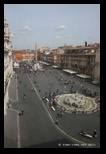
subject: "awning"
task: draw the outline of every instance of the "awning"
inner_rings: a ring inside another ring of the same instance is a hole
[[[87,75],[81,74],[77,74],[76,76],[77,76],[85,79],[90,78],[92,77]]]
[[[59,68],[59,66],[52,65],[52,68]]]
[[[78,72],[71,70],[65,70],[65,69],[62,71],[72,74],[76,74]]]
[[[41,61],[39,62],[48,66],[51,64]]]

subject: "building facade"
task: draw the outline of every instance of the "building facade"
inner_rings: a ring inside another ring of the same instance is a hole
[[[95,76],[94,76],[96,80],[100,83],[100,49],[99,47],[96,51],[95,62],[96,63],[95,68]]]
[[[30,61],[34,60],[34,55],[35,57],[34,53],[30,52],[23,52],[23,61],[25,61],[32,62]]]
[[[34,53],[29,51],[29,49],[25,50],[14,50],[14,61],[17,62],[28,61],[29,62],[33,60],[34,60]]]
[[[88,47],[87,44],[84,46],[75,46],[77,47],[67,46],[60,47],[54,52],[50,53],[47,55],[46,56],[46,61],[49,63],[54,64],[60,66],[61,66],[62,69],[68,69],[73,70],[80,74],[83,74],[91,76],[91,79],[100,78],[100,55],[99,48],[100,44],[98,47],[94,45],[88,45]]]
[[[23,52],[21,51],[14,51],[14,61],[17,62],[22,62],[23,60]]]
[[[46,61],[51,64],[54,64],[54,54],[52,53],[48,53],[50,54],[46,54]]]
[[[4,109],[6,112],[6,104],[9,100],[8,90],[12,74],[13,69],[12,64],[13,66],[12,53],[11,47],[10,32],[8,26],[8,24],[5,18],[4,21]]]
[[[81,51],[76,52],[78,53],[72,52],[74,53],[67,53],[63,55],[61,55],[61,65],[66,69],[74,70],[75,71],[80,74],[83,74],[91,76],[93,79],[94,75],[95,59],[95,53],[90,50],[89,52]]]

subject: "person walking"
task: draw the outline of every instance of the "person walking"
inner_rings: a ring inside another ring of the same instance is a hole
[[[58,125],[58,120],[56,120],[55,124]]]
[[[23,94],[23,100],[25,100],[26,96],[27,95]]]
[[[97,133],[95,129],[93,133],[95,139],[96,137],[97,139]]]
[[[60,115],[60,117],[63,117],[63,112],[61,112]]]
[[[58,93],[59,90],[57,89],[56,93]]]
[[[7,108],[9,108],[9,103],[7,103]]]
[[[57,113],[56,118],[60,117],[59,116],[59,113]]]
[[[21,113],[23,116],[24,111],[22,108]]]

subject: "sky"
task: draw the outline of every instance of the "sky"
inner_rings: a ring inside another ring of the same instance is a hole
[[[35,43],[37,48],[42,47],[57,48],[61,46],[67,45],[71,45],[75,46],[84,45],[86,40],[88,44],[95,43],[100,43],[100,4],[4,4],[4,17],[7,21],[9,25],[9,29],[11,33],[12,49],[15,50],[27,49],[34,50],[35,48]]]

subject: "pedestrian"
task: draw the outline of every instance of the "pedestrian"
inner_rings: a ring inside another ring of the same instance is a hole
[[[20,117],[22,114],[20,110],[18,114]]]
[[[55,92],[52,93],[53,99],[55,95]]]
[[[21,113],[23,116],[24,111],[22,108]]]
[[[42,99],[44,102],[45,98],[45,97],[43,97]]]
[[[56,117],[59,117],[59,113],[58,112]]]
[[[23,101],[26,97],[25,93],[23,96]]]
[[[57,89],[56,93],[58,93],[59,90]]]
[[[97,139],[97,133],[95,129],[93,133],[95,139],[96,137]]]
[[[21,81],[20,82],[21,84]]]
[[[33,87],[33,91],[36,91],[35,87],[34,89]]]
[[[60,117],[63,117],[63,112],[61,112]]]
[[[58,120],[56,120],[55,124],[58,125]]]
[[[9,108],[9,103],[7,103],[7,108]]]
[[[49,92],[49,99],[51,96],[51,92]]]

